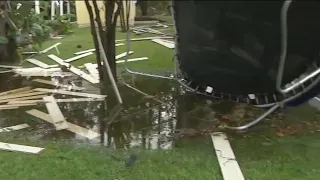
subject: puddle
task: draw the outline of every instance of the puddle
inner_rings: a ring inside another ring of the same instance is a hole
[[[187,138],[195,138],[202,137],[205,133],[216,130],[220,123],[229,119],[236,119],[253,118],[263,110],[251,109],[249,113],[244,113],[242,108],[234,103],[218,100],[211,99],[209,100],[200,96],[188,93],[183,93],[179,86],[175,82],[166,80],[141,77],[135,77],[134,80],[130,79],[128,83],[147,94],[154,96],[154,98],[143,95],[120,83],[119,89],[124,102],[122,106],[118,105],[116,100],[111,92],[107,92],[108,96],[105,102],[81,102],[59,103],[60,108],[67,121],[69,122],[102,134],[100,137],[90,140],[67,130],[56,131],[53,125],[24,112],[27,110],[36,109],[48,113],[44,104],[40,104],[36,106],[24,107],[16,109],[0,111],[0,127],[4,127],[26,123],[31,127],[17,132],[20,136],[24,136],[36,140],[65,141],[69,141],[73,143],[81,143],[91,145],[102,145],[114,148],[122,148],[169,149],[175,146],[180,139]],[[52,88],[53,86],[32,82],[24,78],[10,78],[12,75],[1,74],[0,82],[7,84],[1,88],[0,92],[21,87],[28,85],[35,87],[48,88]],[[100,94],[100,89],[91,85],[90,83],[81,81],[76,84],[85,88],[84,92],[98,94]],[[68,96],[60,95],[55,95],[56,98],[68,98]],[[101,110],[102,103],[106,103],[106,110]],[[10,79],[9,82],[4,79]]]

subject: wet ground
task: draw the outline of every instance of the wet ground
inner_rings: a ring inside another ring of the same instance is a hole
[[[263,110],[250,107],[250,108],[237,104],[220,100],[208,99],[186,92],[176,83],[172,81],[142,77],[128,77],[125,82],[149,95],[142,94],[124,85],[120,79],[119,84],[119,89],[124,102],[124,105],[118,105],[116,99],[113,94],[112,90],[105,90],[108,96],[104,102],[81,102],[59,103],[60,108],[67,121],[92,130],[101,133],[101,137],[92,140],[88,140],[69,131],[65,130],[56,131],[53,125],[28,114],[24,111],[31,109],[36,109],[47,112],[44,104],[16,109],[0,111],[0,127],[5,127],[25,123],[29,124],[30,128],[23,130],[19,130],[18,136],[24,136],[34,140],[67,141],[74,143],[82,143],[90,145],[102,145],[114,148],[122,148],[169,149],[177,145],[178,140],[182,138],[196,138],[201,137],[208,133],[216,130],[225,123],[239,124],[246,120],[256,118]],[[34,87],[53,88],[53,86],[40,84],[26,79],[17,77],[11,78],[12,74],[2,75],[0,80],[2,84],[7,84],[1,88],[1,92],[7,90],[13,89],[29,85]],[[77,84],[86,88],[84,92],[100,94],[101,89],[92,85],[87,82],[79,80]],[[270,118],[283,118],[279,113]],[[55,97],[67,98],[67,96],[55,95]],[[302,118],[306,114],[301,114]]]

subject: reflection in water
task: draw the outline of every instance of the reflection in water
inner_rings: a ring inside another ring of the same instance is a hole
[[[36,107],[25,107],[14,110],[4,110],[0,111],[0,127],[9,126],[24,123],[30,124],[31,128],[19,131],[20,133],[24,133],[28,138],[54,140],[71,140],[71,142],[84,143],[92,145],[101,145],[113,148],[127,149],[132,148],[159,149],[167,149],[180,146],[182,137],[197,137],[203,135],[204,132],[212,130],[218,126],[221,120],[225,119],[225,114],[234,119],[238,119],[243,117],[243,112],[236,115],[229,112],[242,112],[243,108],[239,110],[239,106],[232,103],[213,99],[209,100],[194,94],[183,92],[177,84],[171,81],[159,79],[145,78],[136,78],[134,85],[137,89],[155,97],[166,104],[162,104],[149,97],[147,97],[121,84],[119,88],[124,101],[124,105],[118,105],[112,90],[105,90],[108,95],[105,102],[82,102],[60,103],[59,105],[67,121],[92,130],[101,133],[101,137],[89,141],[85,138],[65,130],[58,131],[50,124],[27,114],[24,111],[35,108],[46,113],[46,107],[41,103]],[[29,84],[35,87],[53,88],[49,86],[41,84],[30,84],[30,81],[16,78],[6,86],[1,91],[18,88]],[[100,89],[82,82],[86,89],[85,91],[89,93],[100,93]],[[62,95],[54,95],[58,98],[68,98],[68,96]]]

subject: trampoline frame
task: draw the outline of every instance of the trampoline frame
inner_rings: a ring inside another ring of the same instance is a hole
[[[303,90],[296,94],[290,97],[284,99],[278,102],[274,103],[259,105],[255,105],[256,107],[265,108],[269,108],[268,110],[250,122],[241,126],[234,127],[230,126],[226,126],[227,129],[239,131],[247,130],[248,129],[265,119],[269,115],[273,113],[280,108],[283,108],[287,103],[292,101],[296,99],[303,94],[308,91],[313,87],[320,82],[320,68],[307,75],[306,77],[293,82],[289,84],[290,86],[284,89],[282,87],[282,80],[287,50],[287,11],[291,4],[292,0],[286,0],[283,5],[281,9],[281,32],[282,36],[281,41],[281,52],[277,74],[276,85],[278,92],[285,96],[290,92],[297,90],[300,86]],[[128,68],[127,63],[129,57],[129,53],[126,54],[124,65],[127,72],[131,74],[145,76],[149,77],[166,79],[171,80],[176,80],[181,86],[190,91],[197,94],[208,96],[208,94],[202,93],[197,90],[190,87],[186,83],[185,79],[182,78],[179,67],[179,61],[177,56],[179,53],[177,48],[174,48],[175,53],[174,60],[174,76],[167,76],[152,74],[144,72],[135,71]],[[176,36],[175,40],[175,44],[179,44],[178,43],[177,29],[175,19],[175,12],[173,8],[174,4],[174,1],[171,1],[171,13],[173,20],[173,24]],[[126,35],[127,51],[128,53],[130,50],[130,32],[131,28],[129,27]],[[307,86],[303,86],[305,82],[309,81],[310,80],[313,82]],[[315,80],[311,80],[317,76],[318,76]]]

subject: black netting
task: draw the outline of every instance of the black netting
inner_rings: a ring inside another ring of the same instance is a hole
[[[277,68],[280,57],[280,11],[284,1],[200,1],[196,0],[183,1],[173,0],[173,4],[175,20],[178,36],[177,52],[180,64],[180,68],[187,78],[202,87],[211,86],[214,91],[235,94],[262,93],[274,93],[276,89],[275,85]],[[320,48],[320,2],[314,1],[302,1],[298,2],[294,1],[289,9],[288,16],[288,50],[283,83],[287,83],[300,76],[312,63],[318,57]]]

